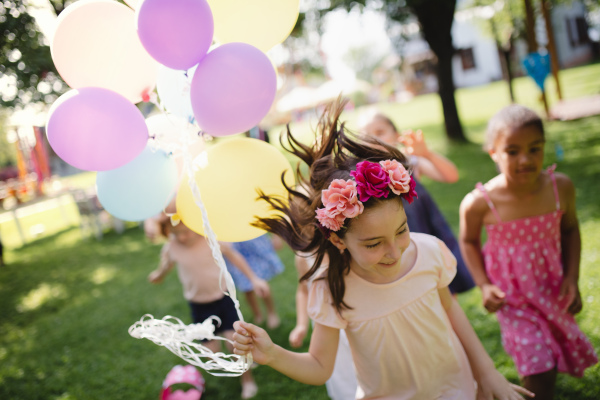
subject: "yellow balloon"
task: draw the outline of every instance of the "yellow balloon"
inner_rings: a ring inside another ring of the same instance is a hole
[[[298,18],[300,0],[208,0],[213,15],[214,25],[214,37],[216,41],[222,44],[233,42],[242,42],[250,44],[266,52],[276,45],[284,41],[290,34]]]
[[[281,175],[285,170],[285,181],[288,186],[293,187],[294,179],[292,167],[282,153],[275,147],[261,140],[248,138],[235,138],[226,140],[207,149],[206,153],[207,157],[201,164],[194,177],[207,212],[209,223],[218,240],[230,242],[246,241],[258,237],[266,232],[250,225],[257,217],[268,217],[276,214],[270,209],[266,201],[257,199],[257,188],[266,194],[287,197],[287,192],[281,181]],[[197,233],[204,235],[204,231],[200,208],[196,205],[187,179],[183,179],[176,198],[177,213],[184,224]]]

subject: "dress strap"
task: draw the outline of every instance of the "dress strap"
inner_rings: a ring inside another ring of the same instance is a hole
[[[556,164],[553,164],[547,168],[547,172],[548,172],[552,180],[554,195],[555,196],[556,208],[558,210],[560,210],[560,200],[558,192],[558,190],[555,177],[554,172],[556,168]]]
[[[489,207],[496,219],[498,223],[502,222],[499,215],[492,202],[484,186],[479,182],[476,184],[476,188],[481,192]]]

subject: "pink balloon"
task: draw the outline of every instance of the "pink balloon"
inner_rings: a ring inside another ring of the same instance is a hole
[[[195,118],[201,129],[212,136],[224,136],[244,132],[257,125],[268,112],[274,100],[276,92],[276,74],[273,66],[268,58],[263,52],[248,44],[242,43],[227,43],[209,52],[199,64],[192,80],[190,95]]]
[[[80,169],[94,171],[102,171],[114,169],[126,164],[139,155],[144,149],[148,140],[148,130],[142,113],[129,100],[117,93],[107,89],[89,87],[70,91],[62,95],[51,107],[47,124],[47,135],[49,143],[58,156],[68,163]]]
[[[210,7],[205,0],[144,0],[137,12],[137,33],[143,45],[149,54],[160,63],[172,69],[186,70],[199,63],[208,51],[213,39],[213,19]]]
[[[57,20],[56,30],[51,43],[52,58],[59,74],[71,88],[100,87],[112,90],[124,96],[134,103],[140,102],[154,88],[158,73],[158,64],[145,50],[135,30],[135,12],[123,4],[110,0],[80,0],[68,6],[60,15]]]

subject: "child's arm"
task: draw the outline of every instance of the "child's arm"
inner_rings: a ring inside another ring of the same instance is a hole
[[[270,289],[268,283],[264,280],[258,277],[250,267],[244,257],[228,243],[223,242],[219,242],[221,250],[223,255],[249,279],[252,284],[254,290],[261,298],[267,297],[270,293]]]
[[[459,244],[463,258],[475,282],[482,291],[482,300],[485,308],[490,312],[495,312],[504,305],[506,295],[501,289],[491,283],[485,271],[484,262],[481,250],[481,241],[480,237],[483,226],[483,218],[488,206],[484,199],[472,192],[466,196],[461,203],[460,208],[460,221]]]
[[[309,326],[309,320],[307,308],[308,304],[308,287],[306,281],[299,281],[296,292],[296,325],[289,335],[289,341],[291,346],[295,348],[300,347],[308,332]],[[301,278],[309,269],[308,263],[306,258],[295,255],[295,265],[298,273],[298,277]]]
[[[438,153],[431,151],[427,146],[421,130],[414,131],[413,130],[403,131],[398,140],[405,145],[405,149],[408,154],[419,157],[418,173],[437,181],[448,183],[453,183],[457,181],[459,177],[458,171],[454,163],[445,157]]]
[[[302,383],[314,385],[322,385],[329,379],[333,371],[339,340],[339,330],[316,323],[313,329],[308,353],[296,353],[285,349],[273,343],[265,330],[259,327],[246,322],[236,321],[234,325],[235,332],[233,336],[234,343],[234,354],[243,355],[251,352],[254,360],[259,364],[267,365],[289,377]]]
[[[562,259],[564,268],[564,275],[560,290],[560,300],[566,297],[565,304],[565,310],[572,314],[578,313],[582,308],[582,303],[578,286],[580,264],[581,244],[580,233],[575,203],[575,189],[573,183],[569,178],[562,174],[557,173],[556,176],[561,200],[566,206],[565,212],[562,217],[560,226],[561,232]]]
[[[149,274],[148,279],[152,283],[160,283],[175,264],[169,257],[168,252],[170,247],[168,241],[162,248],[161,252],[159,265],[157,269],[153,271]]]
[[[477,383],[478,389],[477,399],[484,399],[488,400],[499,399],[522,399],[521,393],[533,398],[534,394],[519,386],[512,384],[506,380],[506,378],[497,371],[492,360],[487,353],[461,307],[447,287],[438,290],[443,305],[454,330],[464,349],[470,364],[475,379]]]

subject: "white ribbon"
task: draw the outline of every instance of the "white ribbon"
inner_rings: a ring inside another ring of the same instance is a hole
[[[174,317],[167,316],[160,320],[155,319],[152,315],[146,314],[137,322],[129,328],[129,334],[136,338],[146,338],[161,346],[165,347],[190,364],[197,366],[216,376],[238,376],[248,370],[253,361],[251,354],[245,356],[231,355],[219,352],[214,353],[206,347],[193,341],[198,340],[228,340],[219,336],[214,336],[214,326],[211,319],[219,319],[213,315],[201,324],[184,325],[182,321]],[[220,275],[219,284],[222,291],[231,298],[235,306],[239,320],[244,321],[236,295],[236,289],[232,278],[228,271],[215,234],[209,223],[208,216],[195,179],[195,173],[200,167],[202,157],[206,156],[204,152],[193,160],[187,149],[199,136],[192,137],[183,134],[180,138],[182,152],[184,159],[184,170],[188,177],[188,184],[191,189],[195,203],[201,211],[203,223],[204,235],[211,249],[214,260],[220,269]],[[224,279],[226,286],[226,290],[221,286]],[[204,357],[210,360],[203,362]],[[210,371],[225,371],[220,373]]]

